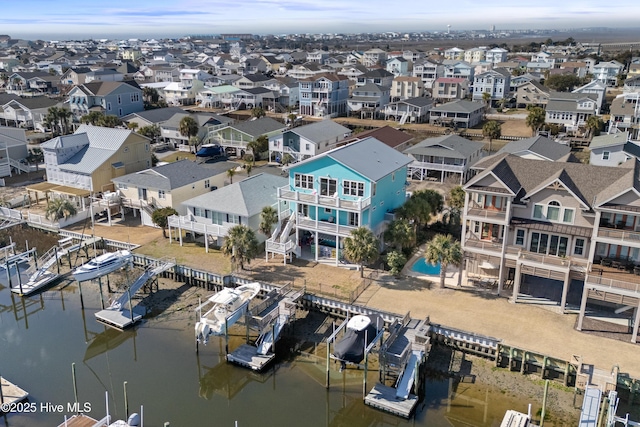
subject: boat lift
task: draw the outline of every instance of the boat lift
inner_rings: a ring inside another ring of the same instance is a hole
[[[247,344],[242,345],[231,353],[227,353],[227,361],[249,368],[255,371],[261,371],[269,362],[275,358],[275,345],[280,337],[285,325],[294,319],[298,301],[305,291],[292,289],[291,285],[286,285],[281,288],[274,289],[268,293],[262,302],[248,311],[245,323],[247,327]],[[259,335],[254,345],[249,344],[249,329],[259,330]]]
[[[146,266],[145,271],[133,282],[129,286],[121,296],[112,302],[108,308],[95,313],[95,316],[98,321],[112,327],[122,330],[138,322],[146,313],[141,306],[133,307],[131,299],[147,282],[151,278],[175,266],[175,260],[160,259]]]

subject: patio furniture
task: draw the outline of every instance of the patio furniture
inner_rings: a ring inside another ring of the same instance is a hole
[[[640,265],[635,265],[633,269],[633,273],[636,275],[640,275]]]
[[[606,267],[610,267],[612,266],[613,260],[609,258],[603,258],[601,262],[601,265]]]

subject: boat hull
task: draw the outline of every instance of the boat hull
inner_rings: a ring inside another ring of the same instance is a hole
[[[73,273],[74,279],[79,282],[92,280],[113,272],[132,262],[132,256],[130,252],[126,251],[119,251],[113,255],[117,258],[108,264],[100,265],[93,267],[89,266],[90,262],[77,268]]]

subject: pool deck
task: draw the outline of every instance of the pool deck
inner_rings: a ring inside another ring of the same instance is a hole
[[[419,259],[424,257],[424,245],[414,254],[406,264],[401,273],[402,275],[414,277],[438,284],[440,279],[440,274],[434,275],[430,275],[418,272],[412,270],[413,264]],[[445,275],[445,287],[459,287],[459,279],[460,271],[459,267],[448,265]],[[463,286],[467,284],[468,280],[466,280],[466,274],[464,271],[461,285]]]

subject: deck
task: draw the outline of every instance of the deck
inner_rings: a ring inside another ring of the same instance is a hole
[[[74,415],[66,420],[57,427],[107,427],[109,422],[104,419],[102,420],[98,420],[83,414],[78,415]]]
[[[269,353],[265,355],[258,354],[258,348],[252,345],[244,344],[226,356],[227,360],[232,363],[249,368],[255,371],[261,371],[269,362],[275,358],[275,353]]]
[[[137,306],[133,308],[133,318],[131,315],[130,311],[126,309],[122,310],[122,311],[114,309],[106,309],[95,313],[95,316],[98,321],[108,326],[122,330],[127,328],[138,322],[146,313],[143,307]]]
[[[387,386],[377,383],[365,398],[365,404],[369,406],[409,419],[418,401],[418,397],[415,395],[409,395],[408,399],[400,400],[396,399],[396,389],[392,387]]]
[[[3,403],[7,403],[11,404],[20,402],[28,397],[30,394],[16,385],[10,382],[4,377],[0,377],[0,384],[2,392],[2,399]],[[1,409],[0,412],[4,412]]]

